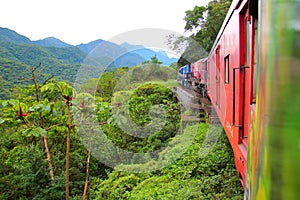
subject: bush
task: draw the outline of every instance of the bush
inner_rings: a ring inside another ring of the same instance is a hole
[[[233,153],[227,138],[223,130],[218,127],[213,127],[207,124],[201,124],[190,126],[185,129],[183,135],[177,135],[172,142],[174,144],[173,148],[176,148],[176,144],[180,146],[187,140],[194,136],[193,141],[185,152],[180,158],[163,169],[149,173],[143,173],[137,174],[126,172],[122,172],[114,170],[107,180],[101,181],[95,185],[91,193],[98,199],[114,199],[118,198],[125,199],[221,199],[243,199],[243,189],[241,185],[236,171],[234,167],[234,160]],[[157,162],[161,162],[166,154],[162,152]],[[150,160],[149,165],[157,164],[155,160]],[[135,166],[122,166],[122,169],[128,169]],[[217,141],[215,141],[209,135],[213,135],[217,137]],[[208,150],[209,145],[214,148]],[[205,155],[200,151],[204,151],[206,150]],[[194,135],[194,130],[197,133]]]

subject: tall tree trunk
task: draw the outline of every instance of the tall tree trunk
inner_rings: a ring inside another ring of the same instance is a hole
[[[88,146],[87,154],[86,171],[86,176],[84,188],[82,198],[82,200],[85,200],[86,198],[87,191],[89,186],[89,168],[90,164],[91,148],[91,144],[93,129],[92,131],[92,126],[93,125],[89,124],[89,129]],[[90,121],[90,116],[89,118],[89,123]]]
[[[48,148],[47,139],[45,134],[43,137],[44,146],[46,154],[48,164],[49,170],[51,181],[52,184],[54,184],[54,176],[53,169],[52,165],[50,152]]]
[[[54,176],[52,164],[50,151],[49,150],[47,142],[46,135],[45,135],[41,138],[43,138],[43,142],[45,151],[48,164],[49,172],[52,185],[53,183],[54,185]],[[36,81],[35,73],[34,73],[36,68],[32,68],[31,72],[32,76],[31,78],[34,83],[35,89],[35,93],[36,101],[38,102],[40,101],[39,96],[39,87]],[[40,117],[40,124],[41,128],[44,128],[44,122],[42,113],[41,112],[39,113]]]
[[[68,112],[68,127],[66,143],[66,200],[69,200],[69,166],[70,154],[69,156],[70,152],[70,135],[72,127],[71,120],[70,106],[70,102],[68,101],[67,100]]]

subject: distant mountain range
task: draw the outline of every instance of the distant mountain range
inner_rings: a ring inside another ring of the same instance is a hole
[[[18,85],[28,84],[28,81],[22,81],[22,77],[26,77],[30,76],[30,69],[40,64],[43,68],[43,72],[40,77],[40,81],[45,80],[47,77],[54,76],[59,80],[64,80],[72,83],[76,78],[77,73],[79,69],[86,69],[86,78],[99,77],[99,74],[108,68],[129,67],[138,65],[145,61],[150,60],[155,54],[159,61],[163,62],[163,65],[169,66],[172,62],[177,62],[178,59],[173,58],[169,58],[165,52],[148,49],[140,45],[133,45],[126,43],[120,45],[99,39],[88,43],[74,46],[66,43],[54,37],[48,37],[42,40],[32,41],[25,36],[21,35],[14,31],[9,29],[0,27],[0,86],[1,84],[0,98],[8,98],[11,88]]]
[[[169,66],[171,63],[176,62],[177,62],[178,59],[174,58],[169,58],[165,51],[156,51],[143,47],[145,46],[139,45],[132,45],[127,43],[123,43],[123,44],[119,45],[132,53],[138,54],[146,60],[150,60],[153,55],[157,55],[156,56],[158,59],[160,61],[165,65]]]
[[[141,45],[133,45],[126,43],[120,45],[99,39],[85,44],[76,45],[79,49],[88,55],[96,48],[100,46],[105,44],[105,48],[103,47],[97,50],[97,57],[101,57],[101,56],[113,58],[112,62],[114,62],[114,67],[120,67],[127,66],[129,67],[137,65],[144,61],[149,60],[152,56],[156,55],[159,60],[163,63],[163,65],[169,66],[172,62],[177,62],[178,59],[174,58],[169,58],[167,54],[163,51],[156,51],[146,48]],[[0,27],[0,42],[9,42],[19,44],[32,44],[44,47],[55,47],[62,48],[75,47],[54,37],[48,37],[42,40],[32,41],[25,36],[21,35],[14,31],[9,29]],[[122,56],[122,58],[118,57]]]

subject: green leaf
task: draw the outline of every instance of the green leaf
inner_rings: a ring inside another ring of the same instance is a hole
[[[18,112],[19,112],[21,108],[22,112],[27,112],[28,110],[28,106],[24,103],[19,103],[17,104],[11,104],[13,105],[13,109]]]
[[[30,107],[27,109],[31,112],[34,112],[35,110],[35,108],[34,107]]]
[[[34,128],[30,128],[26,130],[25,129],[24,135],[28,137],[32,136],[39,137],[44,135],[48,132],[46,130],[40,127],[36,127]]]
[[[55,90],[55,86],[56,87],[54,83],[49,83],[41,87],[41,92],[50,91],[51,91],[51,92]]]
[[[67,86],[63,88],[62,91],[62,95],[64,96],[71,97],[73,94],[73,88],[72,88],[68,86]]]
[[[3,107],[6,107],[8,105],[7,101],[3,101],[2,104]]]
[[[2,106],[5,107],[9,105],[13,105],[13,106],[18,103],[20,102],[17,100],[10,100],[8,101],[4,101],[2,102]]]
[[[64,82],[59,82],[57,85],[59,89],[63,96],[70,97],[73,95],[73,88],[66,83]]]
[[[36,111],[40,112],[50,112],[51,110],[51,109],[50,105],[37,104],[35,105],[34,106],[29,108],[30,111],[38,110]]]
[[[4,123],[5,121],[5,119],[4,121],[1,117],[0,120],[0,124]]]

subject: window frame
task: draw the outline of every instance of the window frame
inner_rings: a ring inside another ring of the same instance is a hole
[[[229,70],[230,72],[229,68],[230,70],[230,64],[229,53],[228,55],[224,57],[224,82],[225,84],[229,84],[230,82],[230,75]]]

